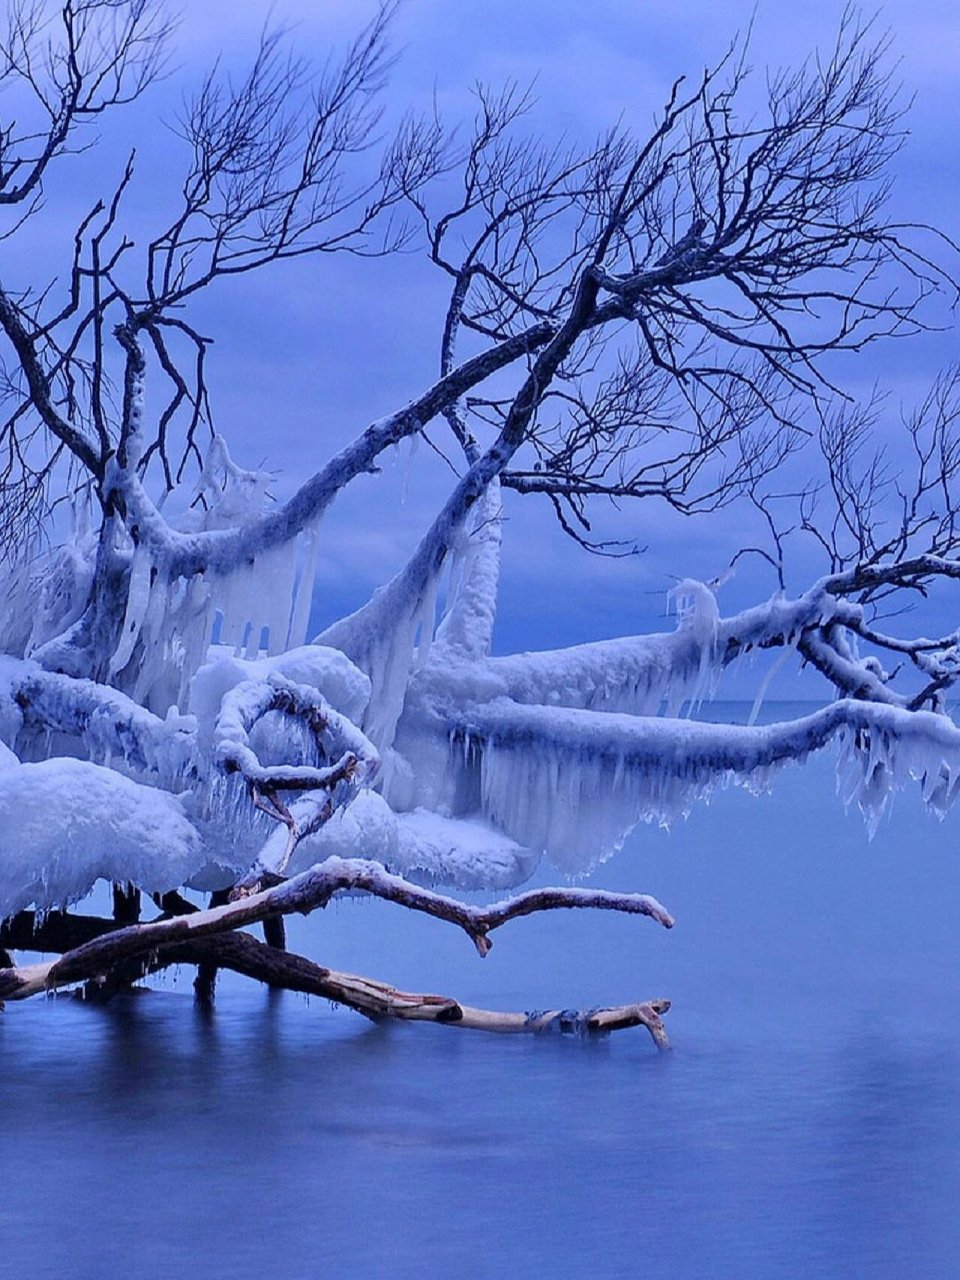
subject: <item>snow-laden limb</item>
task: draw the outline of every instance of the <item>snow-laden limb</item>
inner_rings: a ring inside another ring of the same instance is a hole
[[[82,760],[55,758],[36,763],[18,764],[0,769],[0,919],[34,904],[39,910],[63,907],[82,898],[99,879],[135,883],[148,892],[165,892],[182,884],[203,865],[205,854],[201,837],[187,817],[179,798],[157,788],[144,786],[108,768]]]
[[[960,796],[960,730],[942,715],[846,699],[793,721],[762,726],[729,725],[521,705],[502,698],[473,708],[447,724],[449,770],[460,772],[460,793],[479,795],[481,814],[523,845],[546,851],[554,864],[571,873],[581,873],[615,850],[638,821],[672,823],[718,786],[733,783],[755,790],[767,789],[774,771],[788,763],[800,763],[835,739],[841,749],[841,789],[845,803],[856,802],[872,829],[883,814],[893,792],[916,780],[929,807],[943,815]]]
[[[567,648],[489,658],[461,677],[469,696],[471,679],[482,688],[484,697],[505,696],[517,702],[654,716],[663,708],[674,713],[686,703],[696,702],[699,683],[704,694],[725,666],[753,650],[794,646],[805,631],[848,616],[849,606],[829,594],[824,583],[820,583],[795,601],[780,596],[726,618],[718,614],[702,627],[703,615],[680,613],[676,630],[587,643]],[[445,683],[452,673],[442,672]]]
[[[701,726],[671,720],[684,705],[693,707],[712,692],[722,667],[752,649],[795,646],[799,636],[845,615],[846,603],[833,598],[821,583],[797,601],[779,597],[729,618],[721,618],[712,592],[706,585],[684,580],[672,591],[679,617],[674,632],[599,642],[551,652],[488,658],[470,636],[487,637],[488,603],[495,591],[496,555],[480,543],[483,591],[454,600],[454,610],[465,604],[458,644],[436,642],[428,659],[411,677],[395,739],[396,758],[416,763],[406,770],[394,765],[385,776],[384,795],[399,811],[425,809],[453,818],[491,823],[535,858],[544,851],[561,869],[579,874],[617,848],[628,831],[642,818],[668,821],[686,811],[693,799],[737,771],[698,756]],[[644,758],[623,756],[625,736],[633,743],[651,744]],[[755,767],[743,768],[761,786]],[[604,741],[610,768],[602,761]]]
[[[35,663],[0,656],[0,732],[15,749],[19,742],[32,749],[37,738],[48,743],[51,735],[63,735],[76,741],[70,755],[82,751],[95,761],[138,776],[149,775],[160,785],[179,791],[195,783],[203,767],[195,751],[196,720],[173,711],[165,718],[158,717],[121,692],[103,683],[47,672]]]

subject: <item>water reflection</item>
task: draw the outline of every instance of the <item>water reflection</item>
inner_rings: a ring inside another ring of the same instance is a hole
[[[213,1019],[194,1010],[187,973],[161,992],[99,1009],[62,999],[9,1008],[0,1021],[0,1277],[41,1279],[261,1275],[281,1280],[352,1276],[748,1277],[953,1278],[960,1272],[960,1050],[955,909],[960,878],[950,827],[924,823],[905,805],[869,847],[857,822],[836,811],[827,770],[789,776],[773,798],[755,801],[732,792],[669,838],[645,832],[599,882],[655,891],[681,921],[671,935],[597,917],[525,922],[505,930],[482,965],[460,936],[386,907],[346,905],[299,929],[297,943],[334,964],[504,1007],[671,994],[675,1054],[660,1059],[639,1031],[597,1044],[472,1036],[441,1027],[374,1027],[320,1003],[227,981]]]

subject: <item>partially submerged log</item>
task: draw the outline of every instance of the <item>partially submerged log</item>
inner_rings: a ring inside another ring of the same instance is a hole
[[[316,995],[349,1007],[374,1020],[426,1021],[468,1029],[514,1034],[554,1032],[589,1036],[644,1025],[660,1050],[669,1045],[661,1017],[670,1007],[669,1000],[657,999],[604,1009],[503,1012],[472,1007],[447,996],[406,992],[377,980],[335,971],[238,930],[245,925],[264,922],[274,940],[281,941],[282,916],[296,911],[305,914],[324,906],[338,892],[366,892],[454,923],[466,931],[482,957],[491,949],[489,933],[513,918],[544,910],[587,908],[646,915],[669,929],[674,920],[652,897],[578,889],[537,889],[485,908],[473,907],[419,887],[387,872],[377,863],[331,858],[292,880],[203,911],[176,894],[165,895],[161,904],[166,914],[154,921],[123,926],[114,921],[55,912],[42,918],[26,911],[0,925],[0,949],[57,952],[57,958],[28,965],[15,965],[8,951],[0,950],[0,1000],[19,1000],[82,983],[87,994],[106,999],[147,973],[182,964],[196,965],[200,974],[226,968],[275,987]]]

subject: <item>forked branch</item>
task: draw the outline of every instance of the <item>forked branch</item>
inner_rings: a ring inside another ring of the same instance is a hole
[[[147,925],[118,929],[114,922],[53,912],[41,919],[27,911],[0,926],[0,943],[17,949],[65,951],[61,959],[41,965],[0,967],[0,996],[14,1001],[75,981],[86,981],[88,993],[102,987],[108,998],[137,975],[130,956],[139,957],[141,974],[184,964],[228,969],[276,988],[296,991],[342,1004],[375,1021],[392,1019],[431,1022],[467,1029],[512,1034],[549,1032],[590,1036],[643,1025],[661,1051],[670,1047],[661,1017],[670,1007],[669,1000],[657,999],[618,1006],[587,1009],[556,1009],[521,1012],[494,1011],[468,1005],[447,996],[406,992],[378,980],[329,969],[299,955],[269,946],[243,932],[231,931],[209,936],[195,930],[180,941],[157,950],[129,946],[130,936],[164,925],[185,925],[205,927],[203,918],[213,914],[197,910],[177,895],[171,895],[182,914]],[[491,929],[515,916],[555,906],[613,906],[614,895],[547,890],[525,894],[475,914]],[[649,914],[667,926],[673,922],[659,905],[637,895],[624,897],[618,909]],[[125,975],[122,985],[110,980],[121,966]],[[0,958],[12,959],[0,946]]]
[[[646,915],[669,929],[675,923],[661,903],[646,895],[571,888],[536,889],[486,908],[474,907],[423,888],[385,870],[378,862],[332,857],[288,881],[215,908],[120,929],[78,946],[58,959],[14,970],[0,970],[0,999],[20,999],[78,982],[88,981],[129,960],[253,924],[272,916],[298,913],[306,915],[325,906],[339,892],[367,893],[458,925],[468,934],[482,957],[493,946],[488,934],[511,919],[544,910],[587,908]]]

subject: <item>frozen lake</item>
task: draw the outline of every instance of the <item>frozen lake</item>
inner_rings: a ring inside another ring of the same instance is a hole
[[[36,1280],[176,1279],[367,1277],[704,1277],[953,1280],[960,1272],[960,993],[958,814],[940,824],[905,795],[869,845],[861,820],[841,810],[826,757],[805,770],[786,770],[770,797],[726,791],[669,834],[643,828],[593,882],[656,894],[678,918],[672,934],[645,920],[575,913],[515,922],[498,933],[492,954],[481,962],[460,932],[381,903],[346,902],[293,927],[292,942],[326,963],[503,1009],[592,1004],[668,995],[673,1054],[660,1057],[640,1028],[600,1042],[496,1037],[429,1026],[372,1027],[351,1013],[228,979],[211,1020],[194,1011],[188,972],[155,993],[101,1010],[63,999],[8,1007],[0,1027],[0,1276]]]

